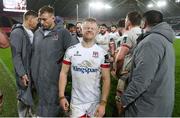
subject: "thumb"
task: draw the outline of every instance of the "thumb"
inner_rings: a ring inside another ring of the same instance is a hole
[[[66,108],[69,107],[69,104],[66,100],[65,106]]]
[[[28,77],[27,79],[26,77],[26,81],[29,81]]]
[[[98,117],[99,112],[97,108],[94,115],[96,117]]]

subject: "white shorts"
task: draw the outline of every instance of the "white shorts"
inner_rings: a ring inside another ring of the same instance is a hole
[[[77,105],[73,105],[71,102],[70,106],[71,112],[71,117],[79,117],[84,116],[93,117],[97,108],[97,105],[100,103],[95,102],[97,103],[89,103]]]

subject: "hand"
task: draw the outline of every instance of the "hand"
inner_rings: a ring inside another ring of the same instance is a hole
[[[96,117],[103,117],[105,113],[105,105],[103,105],[99,104],[94,115]]]
[[[125,110],[123,107],[122,103],[117,101],[116,100],[116,105],[118,113],[120,117],[123,117]]]
[[[117,96],[115,97],[117,109],[119,116],[123,117],[122,116],[124,115],[125,109],[123,106],[121,99],[122,98]],[[120,93],[116,93],[119,94],[120,96]]]
[[[63,109],[66,113],[69,109],[69,104],[66,98],[65,97],[61,99],[60,100],[60,105]]]
[[[28,86],[28,84],[29,80],[27,75],[25,73],[25,75],[21,77],[21,80],[24,86]]]
[[[113,56],[110,56],[109,58],[110,62],[114,62],[114,60]]]
[[[116,79],[117,78],[116,74],[116,70],[114,68],[112,71],[111,69],[111,75],[114,76],[112,77]]]

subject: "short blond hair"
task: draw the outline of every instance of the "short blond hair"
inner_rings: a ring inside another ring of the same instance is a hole
[[[39,11],[39,15],[42,15],[44,13],[49,13],[53,15],[54,15],[54,8],[50,6],[44,6],[40,8]]]

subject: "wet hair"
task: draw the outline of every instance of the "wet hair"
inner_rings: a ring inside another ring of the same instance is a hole
[[[24,13],[23,18],[25,20],[26,20],[30,17],[28,16],[38,17],[38,15],[35,11],[31,10],[28,10],[28,11]]]
[[[117,28],[117,26],[115,25],[111,25],[111,27],[113,27]]]
[[[69,30],[74,27],[75,29],[75,25],[71,23],[67,24],[67,29]]]
[[[125,27],[125,19],[121,19],[121,21],[120,19],[117,26],[120,27]]]
[[[131,11],[133,12],[129,12],[127,15],[128,20],[130,21],[133,26],[140,25],[141,23],[141,21],[142,17],[140,13],[136,11]]]
[[[102,24],[99,26],[103,26],[107,28],[107,25],[106,24]]]
[[[153,10],[152,10],[145,12],[143,15],[143,20],[144,18],[149,26],[154,26],[159,23],[163,22],[163,14],[159,11]]]
[[[77,21],[75,25],[78,26],[76,25],[80,23],[81,24],[82,24],[81,20],[80,22],[79,20],[78,23]]]
[[[91,18],[87,18],[82,22],[88,22],[97,23],[96,20],[97,19]]]
[[[40,8],[39,11],[39,15],[42,15],[43,13],[47,13],[46,12],[54,15],[54,8],[50,6],[44,6]]]

